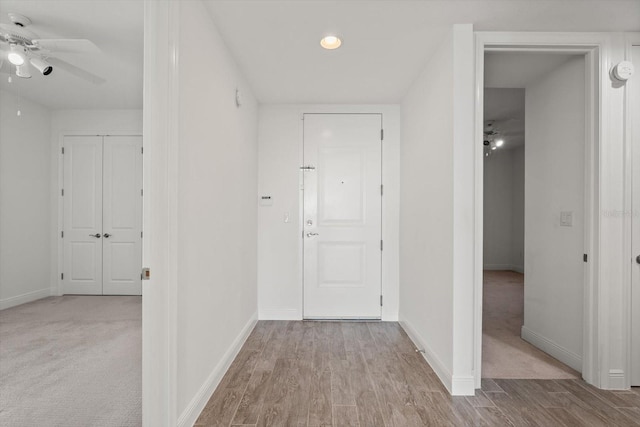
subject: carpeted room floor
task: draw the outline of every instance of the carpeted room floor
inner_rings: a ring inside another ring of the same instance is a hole
[[[482,378],[517,379],[567,379],[582,378],[579,373],[520,338],[521,328],[524,320],[524,275],[513,271],[484,271],[483,311],[483,343]]]
[[[0,312],[0,426],[24,427],[41,426],[87,427],[92,426],[141,426],[141,297],[115,296],[65,296],[47,298]]]

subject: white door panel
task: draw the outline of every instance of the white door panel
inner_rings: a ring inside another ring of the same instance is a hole
[[[304,318],[380,318],[381,274],[381,114],[304,114],[304,164],[316,168],[304,171]]]
[[[631,386],[640,386],[640,258],[636,262],[636,257],[640,257],[640,83],[639,76],[635,76],[628,81],[631,105],[632,147],[633,163],[632,172],[633,176],[632,189],[632,252],[633,256],[632,277],[632,321],[631,330],[632,334],[631,369]],[[632,51],[632,58],[637,67],[640,63],[640,46],[633,46]]]
[[[142,197],[142,160],[141,156],[142,138],[135,136],[105,136],[104,141],[104,206],[103,229],[104,233],[103,274],[103,295],[141,295],[141,261]]]
[[[65,276],[63,280],[65,294],[102,294],[102,137],[90,136],[71,136],[64,139],[65,154],[64,159],[64,269]]]

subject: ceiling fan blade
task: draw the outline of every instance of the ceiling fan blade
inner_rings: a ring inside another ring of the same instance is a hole
[[[105,79],[92,73],[80,68],[60,59],[56,58],[47,58],[47,61],[54,66],[54,71],[56,67],[57,67],[79,78],[92,83],[98,85],[105,83],[106,81]]]
[[[100,49],[92,42],[86,39],[36,39],[31,42],[38,48],[52,52],[69,53],[99,53]]]

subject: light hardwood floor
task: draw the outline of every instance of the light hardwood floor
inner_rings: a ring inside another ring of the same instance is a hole
[[[398,324],[393,322],[333,322],[261,321],[257,325],[198,419],[195,426],[399,426],[569,426],[627,426],[640,425],[640,390],[616,392],[598,390],[579,380],[483,380],[482,389],[473,397],[451,397]]]

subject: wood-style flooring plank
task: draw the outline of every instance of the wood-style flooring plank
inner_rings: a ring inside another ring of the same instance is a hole
[[[527,380],[483,379],[481,389],[470,397],[451,397],[422,355],[415,352],[415,346],[397,323],[375,322],[323,322],[259,321],[197,420],[195,426],[276,426],[281,427],[324,426],[397,427],[425,426],[640,426],[640,389],[635,388],[629,391],[610,391],[597,389],[580,380]]]

